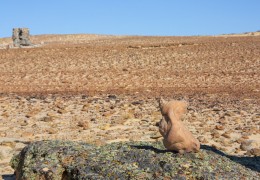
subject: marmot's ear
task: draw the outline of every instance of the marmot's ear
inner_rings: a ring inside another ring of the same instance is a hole
[[[173,110],[176,116],[179,118],[184,114],[187,112],[188,102],[184,101],[178,101],[178,103],[177,101]]]
[[[166,101],[161,97],[157,99],[158,103],[159,103],[159,107],[162,113],[163,113],[163,108],[166,103]]]

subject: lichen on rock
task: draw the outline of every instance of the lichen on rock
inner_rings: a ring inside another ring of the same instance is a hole
[[[163,178],[174,179],[213,179],[217,178],[228,179],[239,179],[243,177],[258,178],[260,173],[251,170],[235,162],[224,156],[218,154],[213,151],[207,149],[203,149],[197,153],[188,153],[180,155],[166,150],[161,142],[124,142],[108,144],[103,146],[96,146],[80,142],[60,141],[39,141],[26,146],[20,153],[12,158],[11,164],[15,171],[17,179],[159,179]]]

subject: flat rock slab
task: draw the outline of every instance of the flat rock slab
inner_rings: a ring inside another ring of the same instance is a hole
[[[65,141],[39,141],[26,146],[20,153],[12,158],[11,165],[15,169],[16,179],[229,179],[258,178],[260,174],[256,166],[249,169],[244,166],[247,162],[238,161],[240,157],[232,158],[219,151],[215,150],[208,146],[202,146],[202,150],[198,153],[189,153],[182,155],[165,150],[161,142],[130,142],[114,143],[101,146],[95,146],[85,143]],[[259,157],[251,157],[250,162],[259,163]]]

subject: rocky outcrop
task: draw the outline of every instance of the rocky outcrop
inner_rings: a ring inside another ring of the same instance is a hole
[[[29,46],[33,45],[32,44],[30,41],[30,38],[29,29],[27,28],[13,28],[13,32],[12,36],[14,47]]]
[[[12,158],[11,164],[15,171],[16,179],[163,179],[183,179],[187,178],[200,179],[228,179],[255,178],[259,177],[259,173],[246,168],[239,163],[233,162],[237,160],[228,158],[222,153],[214,150],[209,147],[203,146],[201,151],[197,153],[187,153],[182,155],[164,150],[163,144],[159,142],[154,143],[142,142],[113,143],[98,147],[89,144],[77,142],[53,141],[39,141],[26,146],[20,153]],[[259,161],[260,160],[256,157],[249,162]]]

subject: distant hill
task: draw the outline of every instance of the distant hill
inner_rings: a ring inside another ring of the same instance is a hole
[[[255,31],[257,32],[251,32],[239,33],[235,34],[237,33],[227,34],[223,34],[219,36],[259,36],[260,35],[260,31]]]
[[[44,34],[42,35],[31,35],[30,40],[35,44],[68,44],[66,43],[78,44],[85,43],[94,40],[98,40],[116,38],[120,38],[125,36],[109,35],[87,34]],[[215,35],[218,36],[260,36],[260,31],[256,31],[258,32],[248,32],[240,34],[227,34]],[[5,45],[12,44],[12,38],[10,37],[6,37],[4,38],[0,38],[0,45]]]
[[[55,44],[74,43],[85,43],[92,40],[96,40],[109,38],[118,37],[123,37],[121,36],[104,35],[88,34],[45,34],[43,35],[31,35],[31,37],[30,38],[33,43],[38,44],[44,43],[45,44]],[[0,44],[5,45],[12,43],[12,39],[11,37],[7,37],[5,38],[0,38]]]

